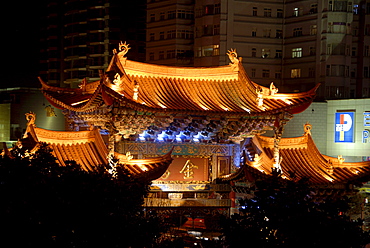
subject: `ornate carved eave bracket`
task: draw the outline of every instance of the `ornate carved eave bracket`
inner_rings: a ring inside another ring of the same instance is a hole
[[[275,169],[280,170],[280,172],[282,172],[281,167],[281,163],[283,158],[280,156],[279,149],[279,145],[286,123],[293,117],[291,113],[285,112],[281,112],[277,117],[274,124],[274,140],[273,159],[273,165]]]

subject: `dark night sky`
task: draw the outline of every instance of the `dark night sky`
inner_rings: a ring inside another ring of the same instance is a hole
[[[3,76],[0,86],[0,88],[7,88],[19,86],[28,87],[40,87],[40,85],[37,78],[39,69],[39,17],[41,13],[39,6],[37,6],[41,1],[10,1],[2,6],[3,10],[2,21],[4,33],[2,35],[2,48],[5,53],[3,53],[3,63],[2,74],[5,78]]]

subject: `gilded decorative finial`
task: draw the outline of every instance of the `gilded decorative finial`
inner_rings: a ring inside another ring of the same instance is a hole
[[[35,113],[30,111],[30,112],[25,114],[27,122],[27,125],[31,125],[35,123],[36,115]]]
[[[126,43],[126,40],[123,44],[122,42],[122,40],[119,44],[119,54],[123,56],[125,56],[129,50],[130,49],[132,49],[128,46],[130,45]]]
[[[304,124],[304,135],[308,135],[307,134],[311,135],[312,125],[307,122],[308,123]]]
[[[270,95],[273,95],[277,93],[278,92],[278,88],[275,86],[273,82],[271,82],[270,87]]]
[[[235,65],[239,63],[238,55],[236,51],[236,49],[231,49],[225,54],[227,54],[231,62],[231,64]]]
[[[338,155],[337,159],[338,159],[339,164],[342,164],[345,160],[346,159],[341,156],[343,155]]]
[[[258,107],[262,107],[263,105],[263,90],[262,88],[258,86],[256,89],[257,96],[256,101],[257,101],[257,105]]]

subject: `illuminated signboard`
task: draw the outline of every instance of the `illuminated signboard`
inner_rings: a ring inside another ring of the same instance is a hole
[[[362,131],[362,143],[366,143],[370,144],[370,112],[364,112],[364,124],[363,122],[364,129]]]
[[[343,143],[354,142],[354,123],[355,125],[354,118],[354,112],[338,112],[336,113],[335,114],[335,143]]]
[[[369,127],[370,127],[370,112],[366,112],[362,114],[364,114],[364,126]]]

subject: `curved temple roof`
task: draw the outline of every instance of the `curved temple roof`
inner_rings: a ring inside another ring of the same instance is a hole
[[[155,65],[127,60],[124,52],[115,53],[106,72],[98,82],[90,83],[83,82],[78,89],[68,89],[48,86],[40,78],[44,95],[55,107],[80,112],[91,112],[104,105],[111,105],[115,100],[131,109],[143,112],[155,113],[159,112],[191,114],[192,113],[243,116],[249,115],[254,116],[270,114],[286,111],[294,114],[302,111],[309,106],[313,99],[318,85],[307,92],[286,94],[278,93],[278,89],[271,83],[270,88],[266,88],[251,81],[240,62],[242,58],[238,58],[235,51],[235,56],[230,58],[232,62],[228,65],[215,67],[199,67],[193,68]]]
[[[109,152],[106,145],[103,140],[98,129],[86,131],[51,131],[36,127],[34,123],[34,114],[32,113],[27,115],[28,121],[27,129],[22,141],[22,145],[29,149],[32,152],[38,149],[37,143],[41,142],[45,142],[53,149],[53,154],[57,159],[58,164],[65,166],[65,161],[72,160],[76,161],[85,171],[96,171],[98,166],[107,165]],[[159,157],[144,159],[132,159],[128,156],[122,154],[116,153],[113,155],[119,160],[119,164],[123,166],[134,177],[141,178],[147,180],[153,180],[159,178],[167,169],[173,160],[171,157],[172,150],[166,154]]]
[[[311,136],[309,129],[304,128],[307,130],[303,136],[294,138],[282,138],[279,144],[279,151],[282,159],[280,165],[283,174],[282,177],[293,181],[293,175],[297,178],[308,178],[310,185],[319,185],[344,184],[370,174],[370,161],[360,162],[345,162],[341,156],[336,157],[331,157],[321,154],[317,148]],[[229,180],[247,171],[256,177],[270,175],[274,166],[273,156],[274,142],[273,138],[257,135],[250,139],[250,143],[246,146],[249,157],[246,162],[245,168],[241,168],[239,171],[224,178]],[[308,123],[304,127],[310,126]]]

